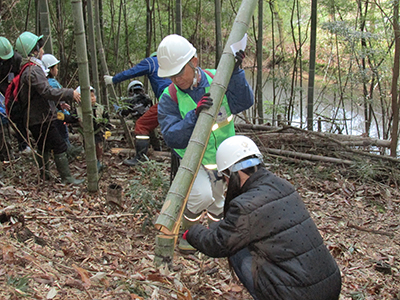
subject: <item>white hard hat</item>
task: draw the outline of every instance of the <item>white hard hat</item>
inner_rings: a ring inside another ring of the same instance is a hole
[[[262,155],[259,150],[256,144],[248,137],[239,135],[234,136],[230,137],[223,141],[218,148],[216,154],[216,160],[218,172],[220,172],[232,167],[238,162],[247,157],[254,156],[254,155],[259,159],[259,163],[261,163]],[[249,164],[247,167],[251,167]]]
[[[80,94],[81,94],[81,89],[79,85],[75,90],[76,91]],[[90,88],[90,92],[93,92],[91,91],[95,92],[95,90],[91,85]]]
[[[44,54],[42,58],[42,61],[47,69],[48,69],[56,65],[60,62],[56,57],[51,54]]]
[[[128,94],[133,93],[134,90],[139,89],[143,89],[144,87],[142,82],[138,80],[134,80],[130,82],[127,89]]]
[[[158,77],[170,77],[179,73],[182,69],[191,59],[196,53],[196,48],[185,38],[176,34],[172,34],[165,37],[158,46],[157,53],[159,67],[158,72]]]

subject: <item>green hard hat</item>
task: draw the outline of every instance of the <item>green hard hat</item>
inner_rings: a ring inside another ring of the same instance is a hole
[[[7,60],[11,58],[14,54],[13,48],[12,47],[8,39],[4,37],[0,37],[0,58],[4,60]]]
[[[34,48],[37,43],[43,36],[44,35],[38,36],[30,32],[24,32],[17,38],[15,48],[22,56],[27,57],[31,52]]]
[[[154,52],[149,56],[152,57],[157,56],[157,52],[156,51]]]

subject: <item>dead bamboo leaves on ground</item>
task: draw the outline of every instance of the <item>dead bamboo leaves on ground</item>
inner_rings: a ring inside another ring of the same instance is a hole
[[[200,254],[183,257],[176,250],[173,268],[156,269],[153,264],[155,232],[152,224],[155,220],[165,192],[162,183],[169,178],[169,163],[151,162],[139,168],[129,168],[123,165],[124,154],[112,154],[110,149],[104,156],[107,168],[100,181],[100,191],[96,194],[89,194],[82,188],[62,185],[52,181],[38,185],[35,171],[28,160],[24,163],[27,167],[15,170],[16,177],[0,180],[0,213],[16,213],[14,222],[5,222],[0,224],[0,299],[123,299],[236,299],[251,300],[250,296],[232,276],[228,268],[226,259],[213,259]],[[304,161],[297,158],[284,159],[265,153],[265,161],[269,169],[293,183],[301,194],[327,245],[339,264],[342,274],[343,286],[341,300],[360,299],[398,299],[400,280],[399,272],[400,266],[399,224],[400,194],[395,185],[386,184],[388,175],[381,180],[371,180],[381,175],[365,170],[359,165],[357,174],[351,167],[327,162]],[[117,211],[106,205],[107,186],[115,182],[123,188],[123,205]],[[295,143],[286,143],[261,135],[258,141],[269,142],[280,148],[293,150]],[[26,235],[27,239],[18,239],[16,234],[20,215],[24,216],[24,225],[33,235]],[[76,169],[85,169],[81,160],[73,163]],[[43,240],[45,244],[36,243],[35,236]],[[382,172],[389,173],[387,167],[382,164]]]

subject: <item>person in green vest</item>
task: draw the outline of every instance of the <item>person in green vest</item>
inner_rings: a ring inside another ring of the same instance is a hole
[[[185,38],[179,35],[173,34],[165,37],[158,46],[157,54],[159,63],[158,76],[171,79],[172,83],[161,95],[158,107],[158,118],[162,134],[165,142],[180,159],[184,154],[200,113],[203,109],[212,107],[213,101],[209,93],[210,86],[216,71],[215,69],[200,69],[196,48]],[[251,107],[254,102],[253,92],[246,79],[244,70],[240,69],[240,65],[244,57],[244,51],[236,52],[236,63],[211,135],[199,171],[192,187],[182,219],[182,231],[186,230],[195,224],[199,224],[202,213],[206,210],[209,223],[219,221],[223,214],[225,186],[221,177],[217,174],[215,157],[217,148],[226,138],[235,135],[233,116]],[[182,253],[192,253],[196,250],[184,239],[180,239],[178,247]]]

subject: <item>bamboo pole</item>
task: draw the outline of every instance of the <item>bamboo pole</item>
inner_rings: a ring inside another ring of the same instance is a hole
[[[71,0],[74,22],[76,45],[76,50],[79,55],[77,56],[79,75],[79,81],[81,89],[81,103],[83,118],[83,129],[85,146],[85,150],[87,166],[88,189],[90,192],[94,192],[98,190],[98,182],[97,161],[95,149],[95,144],[92,114],[92,108],[90,98],[90,89],[89,72],[87,52],[85,33],[84,21],[82,9],[82,0]]]
[[[179,168],[170,188],[159,216],[154,226],[168,237],[174,236],[176,237],[179,230],[180,222],[191,188],[200,166],[211,132],[212,125],[214,124],[231,76],[234,66],[234,56],[230,47],[233,44],[241,40],[248,29],[257,1],[258,0],[244,0],[239,9],[219,64],[213,81],[210,88],[210,94],[214,101],[213,107],[201,113],[195,127],[186,151]]]
[[[43,34],[45,42],[44,49],[46,54],[47,53],[53,54],[53,47],[50,22],[49,10],[48,1],[46,0],[39,0],[38,3],[39,17],[40,31],[38,35]]]
[[[103,103],[102,98],[102,94],[100,88],[99,78],[98,65],[97,53],[96,44],[96,35],[94,23],[93,6],[92,0],[87,1],[88,31],[88,40],[90,51],[92,77],[92,83],[94,88],[97,92],[97,100],[99,103]]]

